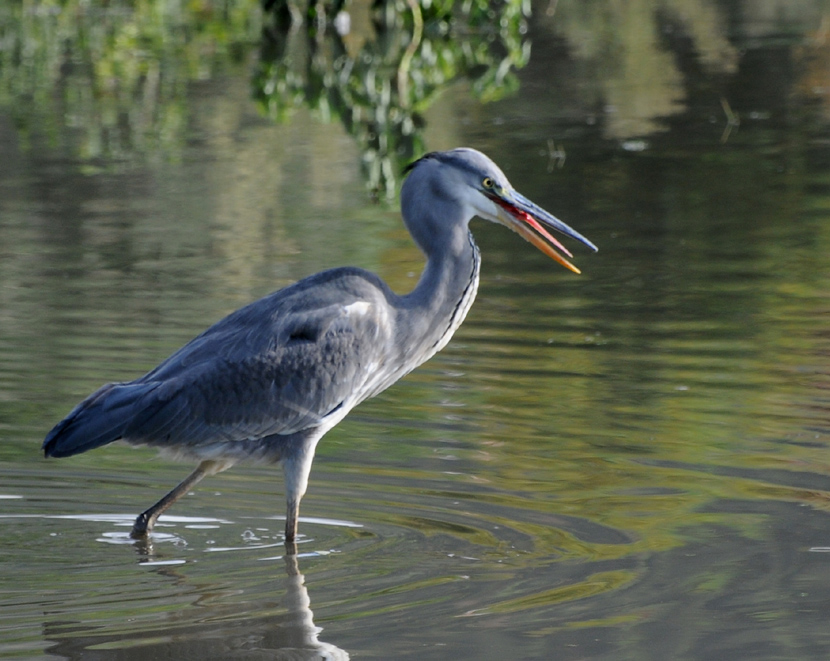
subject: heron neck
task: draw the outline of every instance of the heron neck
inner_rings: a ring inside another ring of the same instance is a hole
[[[436,241],[431,244],[434,248],[431,252],[426,252],[427,262],[418,284],[412,292],[406,296],[407,319],[403,320],[411,334],[412,344],[420,346],[430,356],[444,346],[464,319],[475,297],[479,279],[480,258],[478,249],[466,224],[458,229],[448,241]]]

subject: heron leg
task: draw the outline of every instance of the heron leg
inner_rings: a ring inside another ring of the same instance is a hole
[[[294,499],[288,499],[285,530],[285,540],[286,544],[290,544],[294,543],[296,538],[298,527],[300,497]]]
[[[281,460],[285,477],[285,483],[287,507],[285,531],[285,542],[287,546],[294,545],[297,534],[300,502],[307,489],[309,475],[313,461],[316,445],[320,437],[316,435],[304,439],[300,445],[294,448],[292,452],[285,454]]]
[[[217,460],[206,460],[201,462],[191,474],[155,504],[138,516],[135,521],[130,536],[135,539],[145,538],[152,529],[160,515],[186,494],[205,477],[215,474],[230,467],[232,462]]]

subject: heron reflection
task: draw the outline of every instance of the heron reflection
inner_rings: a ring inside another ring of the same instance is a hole
[[[130,617],[136,630],[124,632],[122,627],[116,627],[117,633],[100,634],[100,626],[94,623],[68,622],[62,617],[44,624],[45,637],[54,644],[47,648],[48,654],[70,659],[87,659],[98,650],[116,651],[121,661],[145,661],[152,658],[174,658],[180,661],[241,658],[289,659],[293,661],[346,661],[350,654],[336,645],[319,640],[322,629],[316,626],[304,575],[300,572],[297,553],[285,553],[284,558],[285,581],[273,581],[273,593],[264,599],[248,599],[241,605],[234,599],[240,592],[214,583],[196,588],[193,603],[170,610],[162,609],[164,619],[153,617],[154,626],[138,625],[148,604],[137,604],[137,617]],[[140,563],[161,577],[169,579],[177,592],[167,598],[171,604],[194,597],[193,578],[183,573],[181,567],[157,551],[151,541],[144,539],[134,542]],[[228,599],[221,597],[228,590]]]

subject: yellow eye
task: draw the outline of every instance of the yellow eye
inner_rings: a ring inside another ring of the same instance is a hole
[[[494,182],[492,178],[488,177],[487,177],[483,179],[482,184],[484,188],[488,189],[492,189],[494,186]]]

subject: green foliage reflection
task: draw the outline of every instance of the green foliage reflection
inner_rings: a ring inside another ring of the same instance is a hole
[[[356,0],[347,13],[335,13],[340,3],[310,6],[308,22],[282,2],[270,8],[264,32],[262,11],[258,0],[15,0],[0,7],[0,105],[8,108],[23,143],[45,136],[55,146],[66,146],[75,157],[116,161],[139,154],[177,157],[187,134],[191,83],[211,79],[244,60],[249,48],[260,42],[261,59],[253,75],[254,98],[270,117],[285,122],[293,109],[306,104],[321,121],[340,120],[362,148],[370,188],[391,197],[400,164],[422,150],[421,115],[439,93],[459,77],[471,78],[474,95],[488,102],[518,89],[514,70],[527,64],[530,45],[524,40],[527,0],[476,0],[464,3],[391,0],[369,6]]]
[[[484,102],[497,99],[516,90],[519,83],[514,71],[529,61],[529,43],[523,40],[528,3],[518,0],[494,3],[482,0],[467,3],[393,1],[375,4],[361,33],[334,30],[337,20],[327,29],[318,22],[300,30],[285,27],[280,4],[271,19],[279,27],[265,32],[260,63],[254,78],[254,95],[265,112],[277,121],[286,121],[293,109],[306,104],[322,121],[340,120],[361,147],[370,188],[382,195],[392,197],[400,165],[424,149],[419,130],[423,123],[421,115],[439,93],[459,77],[471,78],[474,94]]]
[[[186,125],[188,82],[210,78],[225,64],[241,58],[247,45],[254,43],[260,31],[259,6],[256,0],[11,0],[0,5],[0,104],[9,108],[19,134],[25,140],[42,131],[55,144],[67,136],[66,128],[74,129],[72,150],[85,159],[105,158],[118,159],[135,153],[174,152],[183,140]]]

